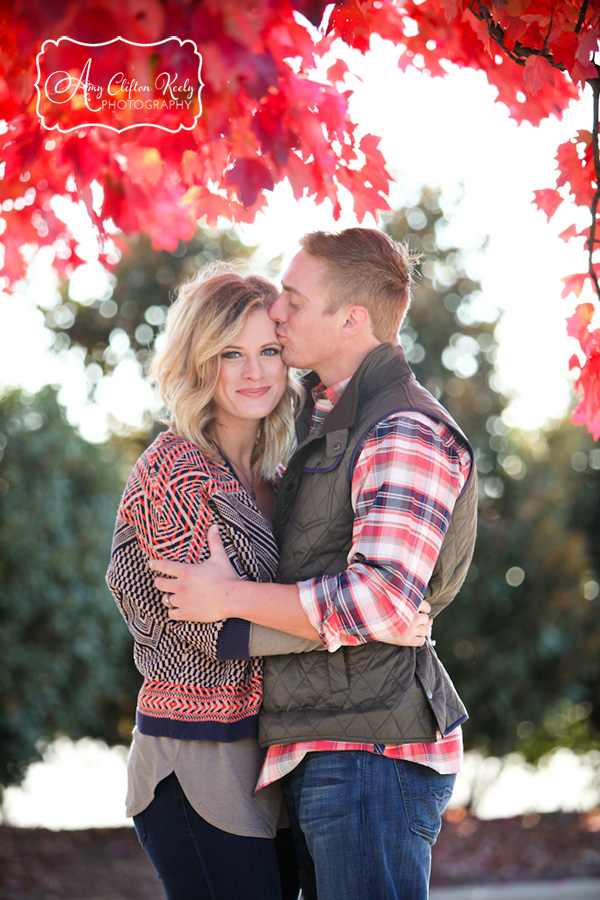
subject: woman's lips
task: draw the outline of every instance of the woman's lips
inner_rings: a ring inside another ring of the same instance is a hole
[[[240,394],[250,397],[260,397],[264,395],[270,391],[270,387],[266,387],[251,389],[242,389],[237,392]]]

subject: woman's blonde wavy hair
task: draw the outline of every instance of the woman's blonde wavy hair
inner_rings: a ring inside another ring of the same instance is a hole
[[[151,364],[148,379],[157,386],[168,413],[163,420],[175,433],[196,445],[205,456],[215,462],[220,462],[220,456],[211,440],[215,409],[213,400],[220,369],[220,355],[224,348],[232,344],[243,329],[250,313],[257,310],[268,310],[279,292],[274,285],[261,276],[246,273],[240,264],[214,263],[206,267],[191,281],[181,285],[167,315],[165,329]],[[286,389],[276,408],[262,420],[252,459],[253,471],[272,481],[279,465],[286,462],[294,446],[294,418],[305,397],[299,377],[294,371],[288,369]]]

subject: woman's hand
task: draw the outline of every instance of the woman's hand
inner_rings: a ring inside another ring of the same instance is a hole
[[[211,526],[206,534],[211,557],[202,563],[194,564],[181,563],[170,560],[153,559],[149,561],[150,568],[157,573],[154,583],[157,590],[164,593],[163,602],[168,609],[169,618],[180,621],[213,622],[228,618],[230,614],[228,602],[239,581],[238,577],[227,556],[219,534],[218,526]]]

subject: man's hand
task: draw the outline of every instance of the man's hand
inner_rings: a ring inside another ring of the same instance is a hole
[[[164,593],[163,602],[169,609],[168,616],[174,620],[185,621],[212,622],[227,618],[232,615],[228,602],[239,579],[228,558],[219,534],[218,526],[211,526],[206,534],[211,558],[199,564],[189,564],[168,560],[149,560],[150,569],[164,575],[157,575],[154,582],[157,590]]]
[[[423,599],[407,631],[400,637],[394,640],[391,639],[385,643],[393,643],[399,646],[407,646],[416,647],[423,646],[426,640],[431,639],[432,620],[429,616],[431,609],[430,603]]]

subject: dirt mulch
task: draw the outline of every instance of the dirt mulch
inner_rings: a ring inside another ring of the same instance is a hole
[[[448,810],[442,831],[433,851],[432,872],[432,886],[451,886],[524,882],[541,880],[553,881],[571,878],[600,878],[600,809],[581,815],[573,813],[534,814],[505,819],[481,820],[466,815],[463,809]]]
[[[600,810],[584,814],[556,813],[495,820],[479,820],[466,814],[464,810],[450,810],[433,853],[432,885],[436,887],[524,881],[600,877]],[[0,899],[5,900],[164,900],[164,894],[132,828],[98,829],[56,832],[44,829],[23,829],[0,825]]]

